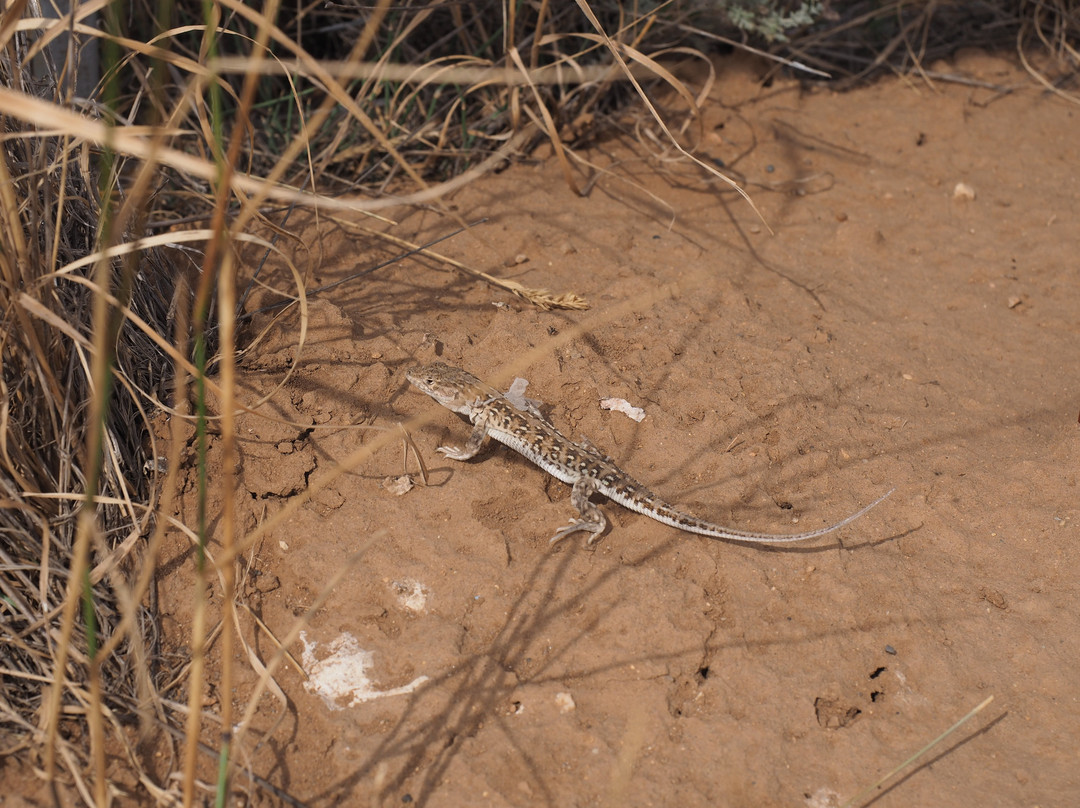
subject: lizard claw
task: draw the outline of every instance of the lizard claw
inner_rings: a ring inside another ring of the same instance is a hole
[[[553,546],[559,542],[568,535],[574,532],[584,529],[580,521],[571,519],[570,524],[558,530],[550,540],[548,545]]]

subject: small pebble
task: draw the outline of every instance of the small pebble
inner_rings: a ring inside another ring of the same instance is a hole
[[[896,649],[890,645],[886,645],[884,650],[888,654],[893,655],[897,655]]]
[[[407,493],[414,487],[414,483],[410,475],[406,474],[395,478],[391,477],[387,477],[382,480],[381,484],[383,488],[394,495],[401,496]]]
[[[959,200],[974,200],[976,196],[974,189],[970,186],[962,182],[958,182],[954,188],[953,198]]]
[[[555,699],[556,705],[561,713],[565,713],[572,712],[576,707],[575,701],[569,692],[561,692],[556,694]]]

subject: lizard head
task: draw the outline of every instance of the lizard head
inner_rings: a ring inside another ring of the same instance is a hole
[[[412,367],[406,373],[407,380],[415,387],[433,398],[448,409],[469,416],[471,404],[479,398],[483,398],[482,391],[483,386],[479,379],[460,369],[449,366],[441,362],[435,362],[430,364]]]

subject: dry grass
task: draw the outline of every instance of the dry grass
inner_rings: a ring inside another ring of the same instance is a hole
[[[958,48],[979,48],[991,51],[1016,51],[1035,77],[1047,85],[1074,84],[1080,65],[1080,52],[1076,49],[1080,34],[1080,4],[1074,0],[1023,0],[1019,3],[994,0],[976,3],[939,3],[929,1],[881,3],[860,0],[834,4],[832,13],[818,26],[795,37],[786,50],[788,57],[829,73],[843,88],[883,73],[912,74],[928,80],[955,80],[962,77],[936,73],[928,67],[937,60],[950,58]]]
[[[308,490],[254,532],[240,536],[229,505],[235,480],[234,415],[261,403],[238,400],[233,379],[246,302],[236,292],[261,279],[240,276],[240,250],[274,251],[295,285],[275,293],[298,313],[297,356],[306,332],[307,273],[276,248],[292,206],[368,214],[412,204],[438,205],[441,197],[546,140],[574,189],[590,187],[580,145],[624,126],[617,112],[629,97],[642,99],[642,118],[672,150],[693,161],[695,115],[708,87],[695,95],[678,79],[677,60],[702,55],[685,47],[708,5],[665,7],[635,16],[616,3],[491,4],[487,15],[455,3],[310,5],[299,13],[220,0],[206,21],[200,4],[181,4],[166,22],[148,5],[119,21],[109,9],[60,21],[33,17],[26,2],[10,5],[0,25],[0,107],[5,123],[0,159],[0,300],[3,312],[0,417],[0,753],[30,762],[55,791],[74,792],[85,804],[105,805],[122,790],[141,803],[191,804],[201,798],[199,778],[216,769],[215,800],[227,803],[237,754],[262,692],[284,699],[272,677],[304,623],[299,619],[268,661],[244,644],[244,631],[266,632],[237,596],[243,553],[319,489]],[[946,44],[935,37],[956,9],[927,2],[885,7],[847,3],[832,27],[785,44],[786,59],[856,78],[882,68],[918,70]],[[1005,4],[983,4],[966,23],[976,45],[1008,34],[1045,85],[1064,94],[1077,68],[1078,5],[1060,0],[1007,11]],[[159,644],[153,581],[166,529],[190,537],[198,570],[188,658],[167,661]],[[358,229],[362,236],[434,258],[543,308],[584,308],[579,295],[528,288],[447,260],[429,248],[387,233],[383,226]],[[217,691],[230,693],[236,649],[244,652],[261,679],[242,716],[227,698],[208,710],[206,660],[212,646],[221,663]],[[194,525],[173,521],[182,447],[193,442],[200,508]],[[321,479],[322,488],[397,437],[388,430]],[[208,431],[212,421],[224,461],[220,476],[207,479]],[[168,453],[154,442],[151,420],[162,411],[172,416]],[[92,44],[100,45],[103,80],[81,88],[75,79],[98,75],[88,62]],[[65,45],[65,31],[77,32],[82,49],[49,53],[49,42]],[[207,512],[211,484],[226,505],[220,514]],[[249,780],[286,801],[265,779],[248,773]]]

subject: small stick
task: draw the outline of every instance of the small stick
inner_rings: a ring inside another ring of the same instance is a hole
[[[840,807],[847,808],[860,801],[870,793],[881,786],[885,782],[942,741],[961,726],[980,712],[993,701],[995,696],[991,695],[943,733],[885,775],[876,782],[866,788]]]

